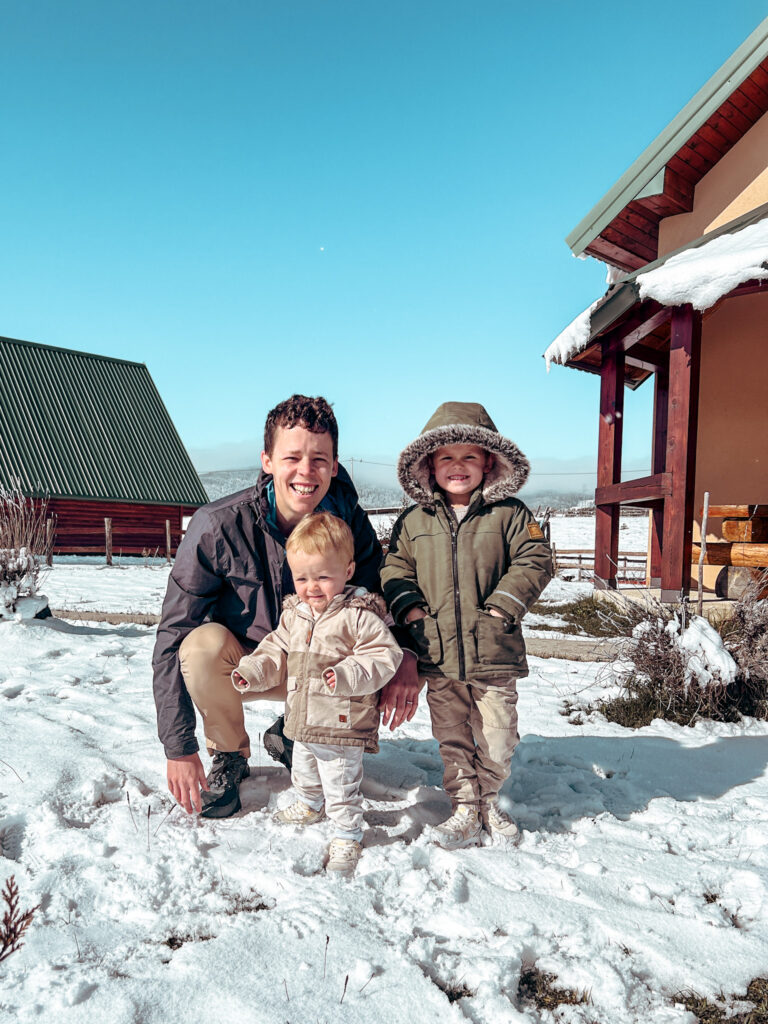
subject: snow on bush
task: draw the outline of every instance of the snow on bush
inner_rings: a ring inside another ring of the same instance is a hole
[[[46,554],[46,502],[36,503],[21,492],[20,485],[8,489],[0,484],[0,620],[4,619],[33,616],[48,602],[38,595],[41,567],[38,557]]]
[[[700,719],[735,720],[740,716],[740,681],[742,677],[738,663],[727,649],[721,636],[706,619],[671,610],[657,603],[648,606],[646,618],[635,627],[612,668],[611,683],[619,685],[620,695],[601,705],[600,710],[610,719],[628,727],[641,727],[658,718],[690,726]]]
[[[0,618],[11,618],[16,616],[19,598],[36,596],[39,573],[39,569],[35,557],[23,546],[20,550],[9,548],[0,548]]]

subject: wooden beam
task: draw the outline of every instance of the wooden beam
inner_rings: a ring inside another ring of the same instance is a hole
[[[675,601],[682,590],[688,592],[690,585],[691,557],[694,502],[694,484],[698,415],[701,338],[701,314],[690,305],[674,307],[671,324],[666,464],[666,472],[672,478],[671,495],[664,501],[661,601]]]
[[[622,504],[642,504],[665,498],[672,494],[672,482],[671,477],[667,472],[644,477],[622,482],[607,486],[597,488],[595,494],[595,503],[603,505]]]
[[[737,519],[749,519],[753,517],[764,517],[768,516],[768,505],[764,504],[733,504],[729,505],[716,505],[710,506],[708,514],[710,518]]]
[[[584,250],[587,255],[591,255],[600,260],[618,267],[626,272],[631,272],[637,270],[646,265],[646,261],[634,253],[607,241],[598,235]]]
[[[666,368],[658,371],[655,377],[652,453],[652,468],[654,475],[664,473],[666,466],[666,455],[668,416],[669,368],[667,363]],[[664,510],[663,505],[654,509],[651,514],[650,535],[650,586],[661,587],[661,568],[662,562]]]
[[[714,565],[728,565],[744,567],[768,567],[768,544],[760,543],[719,543],[707,542],[705,564]],[[700,551],[700,545],[692,545],[692,555],[695,561],[699,558]]]
[[[652,372],[662,370],[667,371],[669,363],[669,354],[667,350],[657,350],[641,344],[636,344],[625,355],[625,364]]]
[[[750,294],[764,292],[768,292],[768,280],[751,280],[738,286],[726,295],[724,298],[730,298]]]
[[[620,480],[623,430],[624,390],[624,353],[607,341],[602,345],[603,357],[601,380],[597,480],[597,490],[613,486]],[[596,503],[595,562],[596,585],[612,589],[617,587],[617,573],[619,538],[619,505],[600,505]]]
[[[723,540],[740,543],[768,543],[768,519],[763,517],[751,519],[725,519],[722,525]]]
[[[651,315],[639,326],[622,336],[622,345],[625,352],[633,351],[640,341],[670,321],[672,313],[671,308],[662,308]],[[668,355],[664,352],[664,365],[668,364]]]

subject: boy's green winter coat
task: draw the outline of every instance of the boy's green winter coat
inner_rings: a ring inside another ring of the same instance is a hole
[[[406,448],[399,459],[398,474],[404,490],[420,503],[404,512],[395,525],[382,572],[383,591],[395,621],[401,624],[410,608],[422,606],[428,615],[409,626],[420,652],[419,669],[422,674],[483,681],[527,675],[527,664],[520,620],[552,576],[551,551],[529,509],[513,496],[528,476],[528,463],[518,448],[499,434],[482,406],[469,403],[447,403],[439,408],[418,439]],[[495,464],[471,499],[466,516],[458,523],[439,490],[433,489],[428,458],[437,448],[451,444],[478,444],[494,455]],[[487,609],[492,607],[502,613],[503,619],[492,616]]]

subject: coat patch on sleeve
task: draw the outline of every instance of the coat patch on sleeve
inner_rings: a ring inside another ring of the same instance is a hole
[[[529,522],[527,525],[527,530],[531,540],[541,541],[545,540],[544,534],[538,524],[534,522]]]

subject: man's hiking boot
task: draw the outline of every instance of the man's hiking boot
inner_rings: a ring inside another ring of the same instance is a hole
[[[228,752],[216,751],[213,756],[212,767],[207,776],[209,791],[202,791],[202,807],[201,816],[209,818],[223,818],[233,815],[242,808],[239,796],[239,786],[243,778],[247,777],[250,773],[247,761],[239,752]]]
[[[277,812],[274,816],[274,820],[282,824],[291,824],[299,826],[304,826],[313,824],[322,820],[325,816],[324,807],[321,806],[318,810],[312,808],[301,800],[296,800],[295,802],[284,809]]]
[[[361,844],[355,840],[336,837],[332,840],[328,849],[329,855],[326,870],[341,875],[350,875],[354,872],[362,852]]]
[[[514,845],[520,840],[520,833],[517,824],[501,809],[496,801],[491,801],[481,807],[481,815],[483,826],[494,840],[500,840],[506,845]]]
[[[283,764],[290,773],[292,765],[293,741],[284,736],[284,716],[281,715],[265,732],[263,738],[263,744],[268,754],[275,760]]]
[[[479,845],[482,837],[482,824],[474,806],[459,804],[452,815],[446,821],[432,828],[432,838],[436,844],[447,850],[452,850]]]

